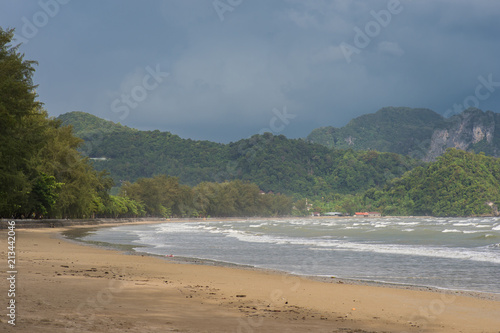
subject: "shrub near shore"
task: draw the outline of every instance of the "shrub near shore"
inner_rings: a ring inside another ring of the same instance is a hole
[[[237,216],[273,216],[290,215],[292,210],[292,199],[284,195],[269,193],[262,193],[257,185],[251,183],[238,180],[220,183],[210,182],[203,182],[192,188],[186,185],[181,185],[177,178],[162,175],[151,178],[142,178],[134,183],[125,182],[122,186],[120,194],[137,201],[143,203],[147,214],[155,216],[218,216],[222,217]]]

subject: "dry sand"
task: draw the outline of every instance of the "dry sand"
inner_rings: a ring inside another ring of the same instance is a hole
[[[157,257],[124,254],[118,251],[86,246],[63,240],[59,236],[60,229],[47,229],[27,230],[17,229],[16,234],[17,277],[16,286],[16,327],[7,324],[6,307],[1,312],[0,332],[269,332],[500,332],[500,301],[467,296],[458,293],[444,293],[342,283],[335,280],[329,283],[267,271],[169,262]],[[2,304],[7,304],[6,264],[2,264],[2,282],[0,289]],[[7,233],[4,229],[0,234],[0,250],[2,261],[7,261]]]

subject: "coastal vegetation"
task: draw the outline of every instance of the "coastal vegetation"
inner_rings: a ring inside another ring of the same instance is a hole
[[[314,200],[312,210],[318,212],[325,212],[334,211],[345,212],[351,215],[357,211],[377,211],[388,216],[466,216],[499,215],[498,208],[500,204],[500,159],[456,149],[450,148],[434,162],[417,167],[406,173],[401,177],[390,180],[381,188],[370,188],[362,193],[346,195],[333,194],[329,196]]]
[[[0,218],[61,218],[175,216],[260,216],[309,215],[313,212],[337,211],[352,214],[357,211],[379,211],[386,215],[416,215],[461,216],[497,214],[500,201],[500,159],[470,152],[450,149],[435,161],[427,163],[401,154],[371,150],[338,149],[300,139],[289,139],[284,136],[266,133],[227,144],[181,138],[169,132],[141,131],[82,112],[71,112],[54,119],[49,117],[37,97],[33,77],[35,62],[26,60],[12,44],[13,30],[0,30]],[[436,117],[430,110],[409,111],[412,120],[417,127]],[[393,117],[405,110],[387,110],[381,113],[388,122],[377,125],[387,131],[399,128]],[[388,131],[384,137],[384,143],[391,146],[391,135]],[[394,130],[394,138],[402,137],[400,132]],[[370,142],[371,135],[364,140]]]
[[[203,182],[194,187],[179,184],[177,177],[168,177],[163,174],[152,178],[142,178],[134,183],[125,182],[120,190],[121,197],[129,198],[141,203],[147,215],[158,216],[193,216],[197,217],[218,216],[224,217],[237,216],[282,216],[291,214],[293,203],[291,198],[281,194],[267,193],[262,192],[257,185],[239,180],[219,183],[213,182]]]
[[[25,59],[12,44],[13,30],[0,30],[0,202],[0,216],[9,218],[14,217],[40,217],[44,216],[75,217],[91,216],[97,206],[107,199],[107,194],[113,183],[106,173],[94,170],[88,159],[83,157],[77,149],[82,140],[73,136],[71,128],[61,126],[61,121],[48,118],[47,112],[42,108],[42,103],[38,101],[32,77],[36,62]]]

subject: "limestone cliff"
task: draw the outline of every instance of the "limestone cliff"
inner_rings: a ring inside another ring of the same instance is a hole
[[[471,108],[459,114],[445,120],[434,131],[430,140],[430,145],[427,153],[423,160],[428,161],[434,160],[439,156],[443,154],[446,149],[450,147],[468,151],[483,152],[488,155],[500,157],[500,115],[491,111],[484,112],[478,109]]]
[[[397,153],[428,161],[432,161],[444,153],[446,149],[452,147],[468,151],[481,152],[491,156],[500,157],[500,114],[489,111],[484,112],[478,109],[472,108],[446,119],[432,110],[420,109],[386,107],[373,114],[367,114],[351,120],[346,126],[340,128],[324,127],[316,129],[307,137],[309,141],[322,144],[332,148],[362,150],[373,150]]]

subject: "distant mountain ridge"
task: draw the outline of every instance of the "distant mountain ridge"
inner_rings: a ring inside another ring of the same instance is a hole
[[[385,107],[375,113],[363,115],[352,120],[345,126],[340,128],[329,126],[315,129],[307,137],[307,141],[324,145],[331,148],[362,150],[376,150],[382,152],[391,152],[405,155],[425,161],[432,161],[444,153],[447,148],[456,148],[467,151],[482,152],[491,156],[500,157],[500,114],[489,111],[484,112],[475,108],[470,108],[459,114],[446,118],[429,109],[424,109],[401,107]]]
[[[242,180],[257,184],[261,190],[306,197],[326,196],[332,193],[358,193],[372,187],[382,187],[386,182],[423,163],[399,154],[333,149],[301,139],[289,139],[282,135],[277,136],[267,133],[227,144],[181,138],[169,132],[151,131],[141,131],[107,121],[83,112],[71,112],[58,117],[66,125],[72,125],[76,135],[84,140],[81,152],[93,160],[96,170],[108,170],[118,186],[121,181],[134,181],[142,177],[151,177],[162,174],[178,177],[181,183],[193,186],[203,182],[221,182],[229,180]]]
[[[107,133],[115,131],[124,131],[133,132],[138,130],[124,126],[119,123],[115,123],[111,121],[106,120],[85,112],[79,111],[73,111],[61,115],[56,118],[60,120],[64,126],[69,125],[73,126],[73,132],[77,137],[83,134],[87,134],[92,132],[97,133]]]

